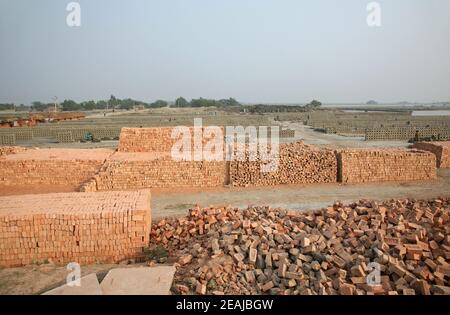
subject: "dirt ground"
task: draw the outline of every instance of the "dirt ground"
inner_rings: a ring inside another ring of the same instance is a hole
[[[296,131],[294,140],[293,138],[288,141],[294,141],[301,140],[308,144],[317,145],[322,147],[335,148],[364,148],[401,147],[406,148],[410,144],[405,141],[365,141],[365,138],[361,136],[356,137],[354,136],[345,136],[334,134],[328,134],[315,131],[312,127],[304,125],[300,123],[288,122],[281,122],[280,125]]]
[[[450,169],[438,169],[438,180],[401,183],[395,182],[352,184],[331,183],[327,184],[291,185],[282,185],[270,187],[235,187],[212,189],[172,191],[162,190],[152,190],[152,216],[154,220],[168,216],[181,216],[186,214],[188,209],[197,204],[203,207],[225,205],[229,205],[237,207],[246,207],[250,205],[266,205],[301,211],[315,209],[332,205],[334,201],[350,202],[361,199],[370,199],[378,201],[403,198],[426,199],[435,198],[439,196],[450,196]]]
[[[65,266],[57,266],[51,263],[47,264],[37,265],[31,265],[23,267],[0,269],[0,295],[38,295],[62,285],[66,284],[66,278],[70,272]],[[136,264],[125,265],[113,264],[93,264],[95,265],[81,266],[81,277],[95,272],[100,281],[106,276],[107,272],[113,268],[136,267]]]

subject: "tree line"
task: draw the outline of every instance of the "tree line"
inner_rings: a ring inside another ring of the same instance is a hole
[[[112,110],[118,109],[123,110],[131,110],[136,107],[153,108],[173,107],[177,108],[202,107],[215,107],[238,112],[244,111],[251,113],[286,112],[294,112],[317,108],[321,106],[321,102],[315,100],[304,106],[274,105],[265,105],[261,104],[244,106],[233,98],[216,100],[203,98],[193,99],[189,101],[182,97],[177,98],[175,101],[170,103],[164,100],[156,100],[155,102],[149,103],[129,98],[123,99],[116,98],[112,94],[109,100],[105,100],[93,101],[95,100],[84,101],[79,103],[73,100],[65,100],[57,105],[59,110],[66,111]],[[29,106],[22,105],[16,106],[13,104],[0,104],[0,110],[33,111],[41,112],[51,110],[55,107],[55,103],[47,103],[36,101]]]
[[[217,100],[211,99],[200,98],[189,101],[182,97],[177,98],[174,102],[170,103],[164,100],[157,100],[151,103],[149,103],[129,98],[123,99],[115,98],[112,94],[109,100],[102,100],[96,101],[92,100],[80,102],[79,103],[73,100],[67,99],[57,105],[59,110],[66,111],[78,111],[101,110],[113,110],[117,109],[124,110],[130,110],[136,107],[152,108],[175,107],[213,107],[238,106],[241,104],[233,98]],[[48,103],[37,101],[33,101],[29,107],[22,104],[20,106],[16,106],[13,104],[0,104],[0,110],[28,110],[40,112],[51,110],[55,107],[55,103]]]

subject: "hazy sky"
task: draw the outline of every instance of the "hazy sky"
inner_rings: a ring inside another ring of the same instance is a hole
[[[361,0],[146,0],[81,0],[81,28],[69,28],[66,23],[66,5],[71,1],[59,0],[0,0],[0,102],[28,103],[35,100],[48,101],[55,95],[62,99],[86,100],[108,98],[112,94],[120,98],[129,97],[146,101],[161,99],[174,100],[177,96],[216,98],[234,97],[242,102],[304,102],[316,99],[326,102],[363,102],[373,99],[384,102],[401,101],[427,101],[450,100],[450,0],[401,0],[379,1],[382,9],[382,27],[368,28],[366,5],[371,1]]]

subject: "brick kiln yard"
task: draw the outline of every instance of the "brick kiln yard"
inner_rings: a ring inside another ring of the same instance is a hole
[[[320,294],[448,294],[450,246],[449,239],[449,203],[450,173],[444,168],[449,150],[436,148],[448,144],[434,143],[432,148],[424,146],[423,150],[389,149],[332,149],[307,145],[299,142],[283,144],[280,149],[280,168],[274,173],[261,175],[259,162],[242,161],[222,162],[174,162],[166,150],[171,147],[170,128],[144,128],[140,129],[125,129],[121,136],[118,152],[108,149],[73,150],[3,148],[0,152],[0,265],[4,267],[25,266],[0,270],[0,292],[37,293],[50,282],[46,276],[40,285],[27,286],[19,283],[34,276],[42,278],[42,270],[53,270],[49,276],[59,283],[62,273],[57,265],[75,260],[83,264],[98,263],[110,268],[107,264],[143,256],[162,261],[155,252],[161,253],[161,245],[169,250],[169,261],[176,259],[178,268],[173,289],[174,293],[219,294],[223,293]],[[363,280],[369,271],[368,264],[373,261],[382,264],[382,284],[369,288]],[[98,264],[82,267],[98,272]],[[288,211],[258,205],[280,206]],[[307,213],[287,210],[314,209]],[[178,219],[159,220],[165,216],[174,216]],[[146,146],[139,146],[140,139],[146,139]],[[225,206],[229,204],[240,206],[243,210]],[[154,219],[155,225],[150,229],[150,218]],[[362,198],[373,200],[352,203]],[[30,263],[52,262],[39,266]],[[348,201],[347,206],[334,200]],[[152,192],[151,211],[149,188]],[[244,210],[249,203],[256,205]],[[207,208],[196,208],[195,203]]]

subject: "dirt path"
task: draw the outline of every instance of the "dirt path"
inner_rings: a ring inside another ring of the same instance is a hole
[[[405,141],[365,141],[364,137],[345,136],[334,134],[328,134],[315,131],[312,127],[304,125],[300,123],[290,122],[279,122],[281,126],[296,130],[295,140],[301,140],[308,144],[324,146],[331,148],[365,148],[388,147],[406,147],[410,145]],[[290,139],[291,142],[293,139]]]
[[[283,185],[271,187],[255,187],[239,188],[235,187],[203,190],[182,190],[175,192],[156,190],[152,190],[152,213],[153,219],[169,216],[180,216],[185,214],[189,208],[197,204],[203,207],[211,205],[229,205],[239,207],[246,207],[251,204],[256,205],[269,205],[273,207],[281,207],[299,211],[318,208],[330,205],[337,200],[348,202],[361,199],[369,199],[380,200],[405,198],[426,199],[435,198],[439,196],[450,196],[450,169],[439,169],[438,174],[438,179],[433,181],[400,183],[396,182],[388,183],[373,183],[345,185],[339,183],[304,185]]]

